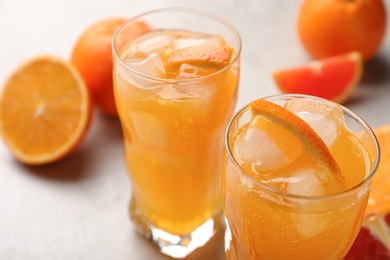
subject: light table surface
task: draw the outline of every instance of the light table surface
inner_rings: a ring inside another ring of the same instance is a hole
[[[121,260],[154,259],[169,259],[160,254],[136,233],[127,213],[131,190],[124,162],[121,128],[118,119],[104,117],[95,112],[90,130],[85,140],[76,152],[58,163],[36,167],[26,166],[15,161],[0,138],[0,260],[43,259],[58,260],[79,259],[92,260],[115,259]],[[87,26],[101,18],[109,16],[131,16],[156,8],[170,6],[186,6],[200,8],[223,17],[234,25],[242,36],[243,48],[241,61],[242,69],[237,109],[255,98],[279,93],[270,73],[275,69],[302,64],[310,59],[298,39],[296,31],[296,17],[299,5],[299,0],[200,0],[196,1],[162,0],[107,1],[101,0],[60,0],[56,1],[42,0],[27,1],[13,0],[0,0],[0,83],[4,82],[9,74],[24,60],[43,53],[53,54],[68,59],[76,39]],[[387,34],[380,51],[375,58],[366,64],[363,79],[346,106],[356,112],[373,127],[390,123],[390,25]],[[189,259],[224,259],[223,244],[223,234],[217,234],[216,238],[204,248],[194,253]],[[387,7],[390,8],[390,0],[386,0]]]

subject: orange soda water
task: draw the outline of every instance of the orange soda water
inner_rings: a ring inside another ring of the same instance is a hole
[[[221,181],[223,146],[223,134],[236,105],[239,76],[239,62],[233,50],[220,35],[178,30],[161,30],[148,33],[130,42],[118,53],[122,62],[116,61],[114,73],[115,96],[125,139],[125,158],[131,180],[133,197],[132,196],[131,214],[134,221],[173,234],[183,236],[190,233],[208,219],[221,213]],[[229,59],[225,65],[211,56],[219,56],[208,49],[228,50]],[[202,50],[211,59],[204,59],[194,52]]]
[[[370,189],[370,180],[376,168],[379,152],[375,137],[363,121],[341,106],[325,100],[302,96],[282,95],[268,98],[280,105],[284,115],[273,118],[258,114],[247,107],[240,111],[231,122],[227,134],[227,150],[223,178],[224,209],[228,225],[228,231],[226,237],[227,259],[342,259],[350,248],[360,229]],[[335,163],[340,179],[326,168],[319,157],[314,156],[312,140],[317,140],[317,136],[323,143],[326,149],[319,154],[329,155],[328,161]],[[293,123],[297,120],[288,114],[293,114],[306,122],[313,131],[308,133],[300,129],[300,123]],[[313,132],[315,137],[309,138]]]

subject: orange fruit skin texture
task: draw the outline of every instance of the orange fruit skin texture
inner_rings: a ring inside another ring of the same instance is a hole
[[[303,45],[312,57],[318,59],[334,55],[337,55],[352,51],[357,51],[361,53],[365,61],[373,57],[378,50],[384,37],[386,28],[386,11],[382,0],[304,0],[301,6],[298,16],[298,31],[299,37]]]
[[[166,65],[179,67],[182,63],[201,64],[207,64],[222,68],[228,64],[231,58],[233,51],[230,47],[207,44],[199,45],[189,47],[175,51],[170,55],[168,62]]]
[[[112,72],[113,68],[112,53],[112,39],[116,30],[121,25],[127,20],[127,18],[121,17],[109,17],[98,21],[85,30],[75,44],[71,57],[71,62],[79,71],[87,85],[93,98],[95,104],[103,114],[111,116],[117,116],[117,111],[114,98]],[[150,31],[147,25],[139,22],[129,33],[129,38]]]
[[[113,64],[112,60],[111,41],[116,29],[127,20],[124,18],[106,18],[93,24],[84,31],[76,43],[71,56],[71,62],[79,71],[87,85],[91,93],[95,103],[103,114],[112,115],[116,115],[117,113],[113,94],[112,71]]]

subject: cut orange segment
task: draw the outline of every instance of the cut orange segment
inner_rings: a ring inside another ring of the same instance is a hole
[[[80,144],[88,129],[91,116],[91,104],[89,94],[84,82],[74,67],[62,59],[51,56],[39,56],[27,62],[14,72],[6,82],[0,97],[0,132],[11,153],[23,163],[37,165],[56,161],[69,154]]]
[[[211,44],[201,44],[177,50],[172,52],[168,59],[166,66],[173,67],[186,63],[204,65],[212,65],[218,67],[223,67],[227,65],[230,61],[233,51],[232,49],[226,46],[217,45]]]
[[[374,131],[378,140],[381,151],[381,159],[379,165],[375,174],[373,178],[372,185],[369,198],[367,205],[365,214],[368,215],[377,214],[381,214],[385,212],[390,211],[390,125],[385,125],[374,129]]]
[[[348,99],[359,82],[360,81],[363,69],[363,62],[361,54],[357,52],[353,52],[343,55],[326,58],[321,60],[313,61],[307,64],[293,68],[284,69],[274,72],[273,75],[275,81],[281,92],[285,93],[306,94],[324,98],[339,103],[343,103]]]
[[[253,115],[258,115],[266,118],[272,122],[281,125],[300,140],[306,149],[311,152],[311,153],[319,164],[321,166],[336,178],[337,181],[341,188],[345,188],[346,186],[344,177],[341,173],[339,166],[331,154],[328,148],[324,142],[314,130],[302,119],[288,110],[272,102],[262,99],[258,99],[250,102],[250,108]]]

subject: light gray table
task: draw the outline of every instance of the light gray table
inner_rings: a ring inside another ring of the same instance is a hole
[[[39,167],[27,167],[15,161],[0,138],[0,260],[33,259],[63,260],[74,259],[114,259],[122,260],[145,259],[167,259],[136,234],[127,214],[127,208],[130,196],[130,186],[124,163],[120,125],[117,119],[103,117],[96,113],[86,139],[76,152],[69,157],[55,164]],[[255,98],[279,93],[271,77],[272,70],[305,62],[310,59],[298,41],[295,26],[299,0],[210,0],[188,1],[173,0],[149,1],[60,0],[56,1],[42,0],[27,1],[9,0],[0,0],[0,83],[4,82],[7,76],[24,60],[38,54],[49,53],[68,59],[74,43],[81,32],[88,25],[103,17],[114,15],[132,16],[144,11],[165,6],[192,6],[213,12],[229,20],[239,31],[243,40],[242,69],[238,108]],[[389,25],[387,36],[378,55],[366,65],[364,77],[346,106],[359,114],[373,127],[390,123],[390,29]],[[224,259],[223,248],[223,234],[218,234],[210,244],[192,255],[189,259]],[[390,0],[385,3],[390,7]]]

